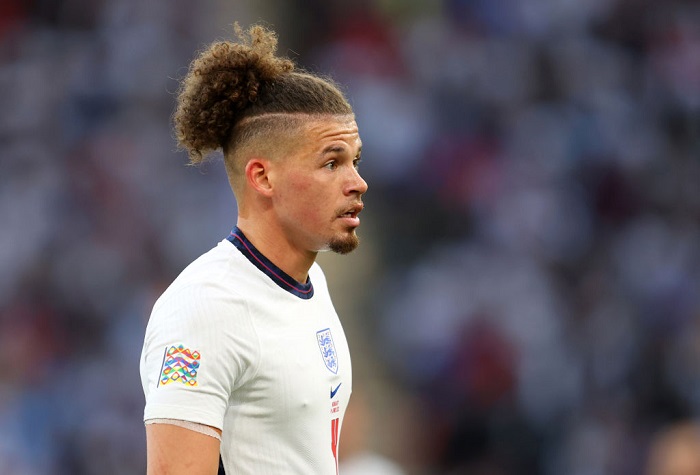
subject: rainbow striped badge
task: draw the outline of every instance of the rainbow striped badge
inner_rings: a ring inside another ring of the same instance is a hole
[[[195,350],[193,351],[181,344],[174,346],[166,347],[162,366],[158,385],[165,385],[178,382],[190,387],[197,387],[197,372],[200,365],[200,353]]]

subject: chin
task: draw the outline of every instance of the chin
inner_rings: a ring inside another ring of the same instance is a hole
[[[359,238],[353,230],[352,233],[343,238],[336,238],[332,239],[328,242],[327,249],[338,254],[342,255],[347,254],[351,252],[357,248],[359,244]]]

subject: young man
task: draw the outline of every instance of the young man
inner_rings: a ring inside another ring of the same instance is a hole
[[[352,388],[350,357],[343,330],[331,302],[323,273],[314,260],[320,250],[348,253],[358,246],[357,229],[367,185],[357,171],[362,146],[352,109],[336,86],[328,80],[295,69],[291,62],[275,56],[276,36],[262,27],[254,27],[236,43],[215,42],[193,62],[179,94],[175,122],[178,142],[188,150],[192,163],[201,163],[207,152],[222,148],[228,177],[238,204],[238,224],[227,238],[187,267],[156,302],[147,327],[141,362],[141,376],[146,399],[145,415],[149,474],[281,474],[337,474],[338,443],[342,421]]]

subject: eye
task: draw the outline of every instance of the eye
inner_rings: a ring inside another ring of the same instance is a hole
[[[331,160],[324,165],[324,168],[326,168],[330,170],[334,170],[337,168],[337,164],[335,160]]]
[[[359,169],[360,164],[361,160],[361,158],[359,157],[353,160],[353,165],[356,170]]]

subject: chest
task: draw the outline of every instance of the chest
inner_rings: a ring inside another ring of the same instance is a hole
[[[255,375],[238,395],[258,412],[255,416],[267,419],[274,424],[293,424],[296,428],[308,424],[319,424],[325,428],[328,420],[341,417],[348,403],[352,386],[351,360],[347,342],[340,322],[331,304],[322,302],[310,306],[301,301],[299,305],[289,305],[271,312],[269,306],[262,307],[251,313],[258,316],[255,325],[259,341],[259,355]]]

